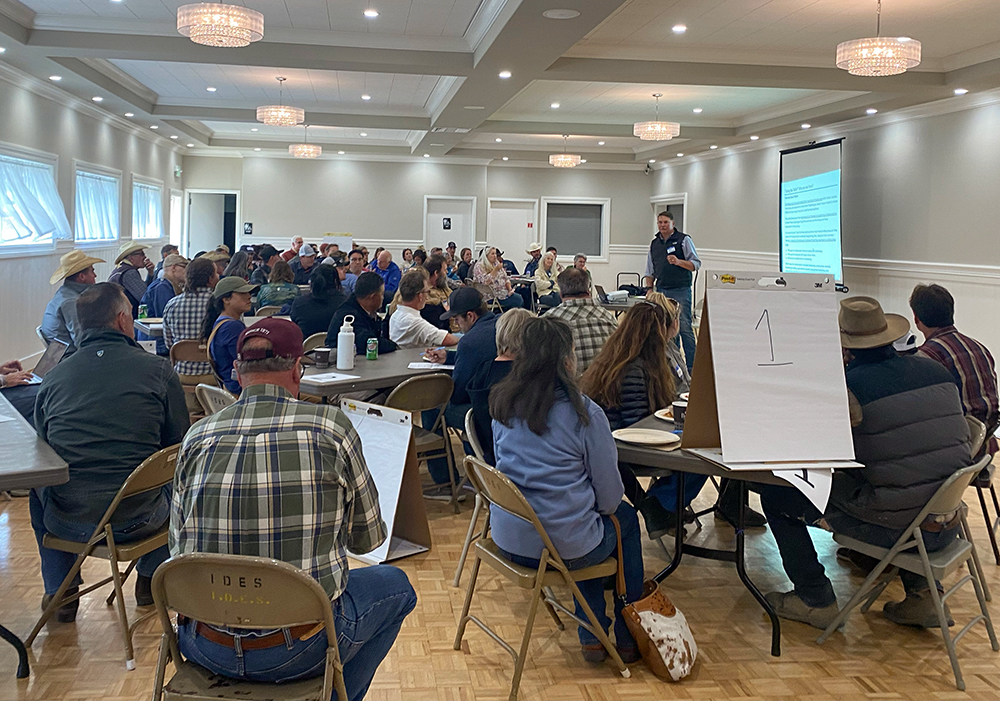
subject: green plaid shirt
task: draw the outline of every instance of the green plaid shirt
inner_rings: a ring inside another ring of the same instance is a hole
[[[348,575],[346,548],[361,555],[377,548],[386,538],[386,528],[380,512],[376,487],[363,457],[360,438],[347,417],[338,408],[298,401],[283,388],[268,384],[246,387],[237,403],[194,424],[184,439],[175,475],[169,533],[170,554],[202,552],[259,556],[285,561],[311,574],[334,600],[344,591]]]

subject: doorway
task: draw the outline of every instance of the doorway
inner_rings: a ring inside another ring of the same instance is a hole
[[[522,271],[529,257],[525,250],[530,244],[538,241],[538,200],[527,199],[490,198],[488,205],[487,244],[504,252],[505,258],[514,262],[519,271]]]
[[[449,242],[455,242],[458,251],[465,247],[473,248],[475,239],[476,217],[476,197],[453,197],[426,195],[424,199],[424,225],[423,240],[427,252],[436,247],[446,248]]]
[[[221,244],[227,245],[232,253],[236,251],[236,227],[239,204],[239,194],[234,192],[189,191],[187,197],[186,236],[183,241],[182,252],[189,257],[194,257],[201,252],[212,251]]]

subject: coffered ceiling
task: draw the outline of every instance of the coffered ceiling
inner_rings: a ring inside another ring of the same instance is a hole
[[[687,155],[748,142],[750,136],[770,136],[857,119],[938,100],[957,100],[956,87],[975,92],[1000,88],[1000,6],[996,0],[883,0],[882,33],[911,36],[923,42],[923,64],[904,75],[885,78],[856,78],[833,66],[837,43],[874,34],[876,0],[245,0],[265,17],[264,39],[241,50],[198,46],[175,32],[177,0],[0,0],[0,60],[45,81],[57,74],[59,88],[86,100],[101,96],[100,107],[143,126],[159,125],[158,135],[194,145],[189,152],[286,156],[288,143],[301,141],[302,129],[269,128],[255,121],[255,106],[279,101],[277,76],[286,77],[281,100],[306,109],[310,138],[328,145],[323,157],[420,157],[425,154],[463,159],[544,162],[568,134],[570,148],[587,155],[587,167],[643,165],[649,160],[674,158],[680,144]],[[671,142],[642,142],[632,136],[632,123],[653,118],[653,93],[661,93],[660,117],[681,123],[681,136]],[[556,8],[580,13],[568,20],[548,19],[542,13]]]

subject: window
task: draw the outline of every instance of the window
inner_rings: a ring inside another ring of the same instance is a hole
[[[162,190],[160,186],[137,181],[133,183],[132,208],[132,239],[156,239],[162,236],[163,219],[162,202]]]
[[[593,259],[605,259],[607,255],[610,200],[603,199],[579,200],[558,200],[543,198],[543,212],[545,227],[544,238],[546,247],[554,246],[558,250],[560,258],[570,258],[578,253],[582,253]]]
[[[120,206],[120,181],[117,177],[79,170],[76,175],[75,220],[75,241],[80,242],[103,241],[114,241],[119,238]]]
[[[73,238],[55,182],[55,166],[51,164],[0,154],[0,248],[31,246],[51,248],[56,240]]]

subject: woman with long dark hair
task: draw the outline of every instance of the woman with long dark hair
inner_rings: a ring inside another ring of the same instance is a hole
[[[238,337],[245,327],[241,319],[242,315],[250,311],[252,307],[251,295],[257,288],[238,277],[232,276],[220,280],[214,290],[201,323],[200,339],[207,344],[215,373],[223,383],[226,389],[234,394],[240,394],[240,385],[233,372]]]
[[[575,382],[575,359],[571,328],[562,321],[543,317],[529,320],[524,326],[522,346],[526,351],[515,356],[508,376],[490,391],[489,403],[493,424],[496,467],[516,484],[534,509],[566,565],[572,570],[596,565],[612,555],[620,559],[624,569],[627,601],[634,601],[642,594],[643,574],[639,526],[635,510],[622,500],[623,488],[617,465],[617,450],[604,411],[581,393]],[[537,569],[543,545],[532,525],[496,507],[491,512],[492,539],[508,559],[524,566]],[[606,631],[611,622],[606,611],[603,577],[578,583],[581,592]],[[625,603],[615,596],[615,638],[619,653],[626,662],[638,660],[639,652],[621,614]],[[581,627],[578,632],[584,657],[590,662],[602,662],[608,655],[593,634]],[[620,523],[622,548],[620,553],[613,517]],[[584,618],[583,609],[576,602],[577,615]]]
[[[317,265],[310,276],[310,291],[294,299],[291,304],[290,312],[291,320],[299,325],[305,337],[321,332],[326,333],[335,311],[347,300],[348,296],[342,288],[340,279],[335,266],[325,265]]]
[[[249,268],[250,262],[250,254],[243,250],[239,250],[230,260],[223,273],[222,277],[228,277],[233,276],[241,278],[245,281],[249,280],[250,272]]]
[[[261,286],[257,296],[257,309],[267,306],[276,306],[280,307],[290,302],[300,295],[300,288],[293,283],[294,274],[290,266],[284,260],[278,260],[272,268],[268,277],[268,283]]]

